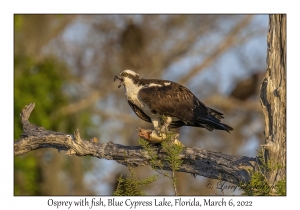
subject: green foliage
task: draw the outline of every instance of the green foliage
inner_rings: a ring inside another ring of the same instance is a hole
[[[261,172],[256,172],[252,174],[251,179],[249,183],[244,183],[240,184],[241,189],[244,190],[245,194],[244,192],[245,195],[256,196],[268,196],[272,195],[285,196],[286,194],[286,181],[285,179],[281,180],[278,181],[276,186],[275,187],[275,193],[271,191],[271,188],[268,183],[266,178],[265,177]]]
[[[176,182],[175,171],[178,170],[182,161],[179,156],[183,148],[182,144],[174,144],[174,136],[168,135],[165,141],[162,142],[161,145],[163,149],[166,153],[165,163],[169,165],[172,169],[173,175],[171,176],[165,172],[164,173],[163,167],[164,163],[160,160],[159,160],[157,152],[150,143],[143,139],[139,139],[139,143],[147,153],[150,157],[150,161],[149,161],[151,168],[164,176],[172,179],[175,190],[176,195]],[[150,184],[158,179],[158,175],[150,176],[149,178],[142,180],[138,180],[135,175],[133,168],[129,167],[130,175],[127,179],[123,179],[121,175],[118,179],[118,184],[117,188],[112,195],[119,196],[129,196],[146,195],[141,189],[141,187]]]
[[[15,195],[30,194],[39,194],[39,190],[38,186],[34,184],[38,179],[37,163],[35,157],[30,154],[25,157],[21,157],[15,158],[14,165],[15,170],[15,174],[14,179],[15,179],[14,183],[15,191],[14,190]]]
[[[167,135],[166,140],[164,140],[161,144],[161,145],[163,149],[166,153],[165,164],[171,165],[170,166],[172,171],[172,175],[167,174],[169,173],[164,172],[163,167],[164,163],[160,160],[159,161],[158,156],[156,151],[151,145],[151,144],[146,141],[142,139],[139,139],[139,143],[148,154],[151,158],[149,162],[150,162],[150,166],[156,171],[164,176],[172,179],[175,195],[177,195],[177,188],[176,190],[177,180],[175,175],[175,171],[179,169],[182,162],[181,157],[180,159],[180,154],[183,148],[184,147],[180,144],[176,144],[174,140],[175,139],[174,135]]]
[[[138,180],[135,173],[133,168],[129,167],[130,176],[127,178],[123,179],[122,176],[122,174],[118,179],[118,184],[117,188],[114,192],[113,195],[116,196],[141,196],[145,195],[141,188],[143,186],[150,184],[158,179],[158,175],[154,175],[147,178],[146,179]]]
[[[139,139],[138,142],[148,154],[151,157],[150,162],[150,166],[154,169],[162,169],[163,165],[163,163],[158,158],[158,156],[156,150],[152,147],[150,143],[143,139]]]
[[[20,116],[21,111],[25,106],[32,102],[35,102],[36,106],[29,120],[48,129],[57,129],[59,125],[48,118],[56,108],[68,104],[68,98],[62,91],[64,79],[67,78],[65,74],[66,70],[64,66],[53,59],[47,59],[43,61],[35,61],[34,59],[26,57],[15,57],[15,76],[14,80],[15,84],[14,91],[14,96],[15,100],[14,106],[15,140],[19,137],[22,131]]]
[[[168,135],[166,139],[166,140],[161,143],[162,147],[167,154],[166,161],[169,165],[170,164],[172,171],[175,171],[179,169],[179,168],[182,163],[182,161],[180,157],[180,153],[182,152],[183,146],[180,144],[175,144],[173,140],[174,136],[172,135]]]
[[[15,65],[14,84],[14,139],[17,140],[20,136],[22,132],[22,127],[20,115],[22,109],[31,102],[35,102],[36,106],[30,119],[30,121],[36,124],[41,125],[49,129],[58,129],[59,122],[57,121],[52,122],[48,117],[55,108],[67,104],[68,99],[62,90],[65,69],[63,65],[57,62],[53,59],[47,59],[43,61],[36,61],[32,58],[20,56],[15,56],[14,65]],[[37,183],[40,175],[40,170],[37,164],[37,161],[32,154],[28,154],[21,157],[15,157],[14,163],[15,175],[15,195],[34,195],[39,194]]]
[[[260,151],[258,154],[261,165],[260,168],[262,170],[253,173],[251,176],[251,180],[247,183],[242,183],[239,185],[244,192],[245,195],[256,196],[260,196],[281,195],[281,196],[286,195],[286,182],[285,177],[283,180],[279,180],[276,185],[275,188],[275,192],[269,184],[266,177],[265,176],[262,171],[269,172],[277,170],[284,168],[284,166],[278,164],[273,162],[274,161],[270,160],[266,162],[263,157],[264,157],[262,153]]]
[[[275,187],[277,195],[284,196],[286,195],[286,179],[281,179],[283,180],[278,181],[276,186]]]
[[[29,119],[33,123],[45,127],[46,129],[71,133],[79,126],[83,132],[87,127],[91,127],[90,113],[87,111],[82,111],[73,116],[63,117],[58,115],[53,118],[52,113],[61,107],[69,104],[71,100],[69,96],[65,94],[65,87],[69,78],[68,71],[63,64],[52,58],[47,58],[43,60],[36,60],[33,58],[16,55],[14,61],[14,139],[18,140],[22,132],[22,127],[20,115],[23,108],[33,101],[36,105]],[[35,152],[14,158],[14,189],[15,195],[39,195],[45,193],[40,191],[41,187],[39,186],[43,181],[39,158],[36,157]],[[68,164],[69,157],[66,157],[66,167],[62,170],[68,170]],[[88,161],[86,159],[81,161]]]
[[[258,195],[270,195],[270,188],[265,177],[264,177],[262,173],[258,172],[254,172],[251,177],[251,179],[249,183],[244,183],[239,186],[244,190],[244,191],[246,195],[251,195],[249,196]]]
[[[177,180],[175,175],[175,171],[179,169],[179,168],[182,163],[180,156],[179,156],[183,148],[182,144],[176,144],[174,135],[167,135],[167,136],[166,140],[161,143],[161,144],[163,148],[166,152],[167,154],[166,161],[169,165],[170,164],[172,170],[172,174],[171,178],[172,180],[175,193],[176,197],[178,195],[177,190]]]
[[[171,169],[175,171],[178,170],[182,162],[181,157],[180,159],[180,154],[183,148],[184,147],[180,144],[175,144],[173,140],[174,136],[172,135],[168,135],[166,139],[161,144],[163,151],[165,151],[167,155],[165,159],[167,164],[171,165]],[[139,143],[148,154],[151,158],[150,160],[150,164],[153,169],[162,169],[163,164],[161,160],[158,159],[158,156],[156,151],[152,146],[150,143],[143,139],[139,139]]]
[[[20,30],[23,24],[23,20],[21,16],[22,15],[14,15],[14,28],[15,32]]]

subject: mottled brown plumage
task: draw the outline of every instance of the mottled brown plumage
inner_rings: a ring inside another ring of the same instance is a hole
[[[215,110],[208,107],[203,103],[187,88],[177,83],[168,80],[148,79],[141,79],[138,74],[129,70],[125,70],[116,76],[115,79],[119,79],[121,82],[119,86],[124,85],[128,102],[133,111],[142,119],[148,122],[153,122],[153,119],[163,118],[162,116],[170,117],[172,120],[168,126],[171,128],[177,128],[183,126],[203,127],[211,131],[215,129],[229,131],[233,130],[231,127],[220,122],[223,117],[223,114]]]
[[[151,118],[148,116],[140,109],[130,101],[128,101],[128,103],[137,116],[141,119],[147,122],[151,123]]]

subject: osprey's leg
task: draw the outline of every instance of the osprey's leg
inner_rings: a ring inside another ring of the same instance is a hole
[[[159,118],[155,119],[157,118],[152,118],[154,119],[151,119],[154,129],[155,130],[158,132],[160,131],[160,126],[159,128],[160,123],[160,119]]]
[[[176,144],[179,142],[177,139],[179,136],[179,129],[178,129],[173,130],[169,129],[169,126],[172,122],[172,117],[167,117],[163,116],[163,124],[161,128],[160,125],[161,119],[159,118],[151,118],[154,129],[151,134],[150,137],[152,142],[159,143],[165,140],[166,139],[168,134],[171,133],[175,133],[174,139]]]
[[[165,134],[169,133],[169,127],[172,122],[172,117],[168,117],[164,116],[161,118],[163,118],[163,122],[164,122],[163,126],[161,128],[161,132],[164,132]]]
[[[152,118],[152,120],[151,118],[154,129],[152,132],[152,138],[158,140],[163,141],[164,138],[165,140],[166,136],[167,135],[162,135],[161,129],[160,124],[161,126],[161,120],[158,116],[157,118]]]
[[[151,119],[154,129],[152,133],[154,134],[152,135],[161,136],[160,133],[160,119],[158,118],[153,118]]]

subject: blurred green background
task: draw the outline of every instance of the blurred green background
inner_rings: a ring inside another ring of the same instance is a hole
[[[32,102],[36,104],[29,121],[48,129],[72,134],[78,127],[84,140],[95,136],[102,142],[112,142],[127,145],[137,145],[136,127],[151,128],[151,125],[140,120],[129,107],[125,99],[123,90],[117,88],[118,84],[113,83],[113,76],[125,69],[132,69],[145,78],[161,78],[178,82],[190,88],[199,99],[209,106],[225,114],[224,122],[235,128],[231,135],[220,131],[211,132],[198,128],[182,128],[180,139],[186,146],[193,146],[234,155],[254,156],[263,138],[264,122],[259,103],[259,87],[265,67],[267,45],[266,41],[268,21],[268,15],[14,15],[14,140],[19,139],[22,129],[19,113],[25,106]],[[117,178],[121,173],[125,178],[128,173],[127,168],[115,162],[88,157],[70,157],[53,149],[40,149],[14,159],[14,195],[111,195],[116,186]],[[191,175],[177,172],[180,195],[191,195],[240,194],[240,191],[207,189],[206,184],[209,180],[217,185],[217,181],[198,176],[195,180]],[[147,195],[173,195],[172,182],[166,178],[161,178],[144,189]],[[144,179],[151,173],[148,166],[136,168],[137,176]]]

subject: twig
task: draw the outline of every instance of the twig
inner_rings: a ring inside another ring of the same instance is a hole
[[[178,195],[177,189],[176,182],[175,170],[172,170],[172,178],[174,190],[175,192],[175,196],[179,196]]]
[[[23,132],[20,138],[14,142],[14,156],[22,155],[34,150],[41,148],[55,148],[59,151],[67,151],[66,155],[91,156],[103,159],[114,160],[119,163],[128,166],[142,166],[150,164],[151,157],[139,146],[127,146],[111,143],[96,143],[93,141],[88,141],[81,138],[78,130],[72,135],[48,130],[30,123],[28,120],[30,114],[34,107],[34,104],[31,104],[22,110],[22,114]],[[216,179],[221,176],[222,180],[237,184],[249,181],[251,172],[255,169],[255,165],[256,159],[250,157],[229,155],[218,152],[209,151],[201,148],[188,147],[184,147],[180,156],[182,163],[177,171],[194,174]],[[167,154],[163,150],[162,152],[161,146],[152,145],[153,149],[157,152],[159,160],[165,160]],[[166,170],[172,171],[171,165],[163,165],[163,169]]]

